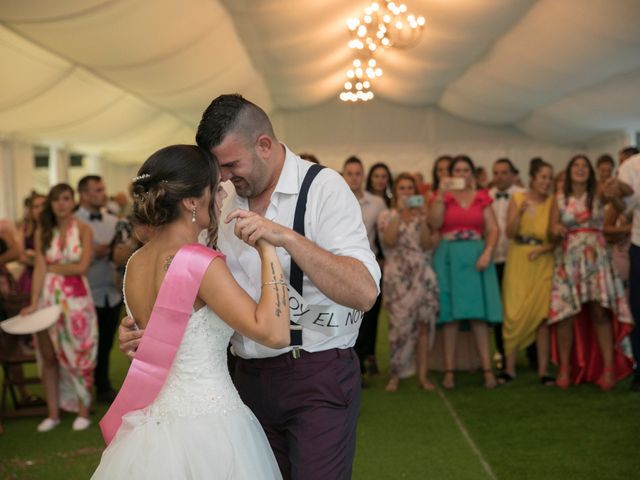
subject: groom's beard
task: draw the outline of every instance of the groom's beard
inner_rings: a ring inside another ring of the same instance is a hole
[[[232,177],[230,180],[234,186],[237,194],[241,197],[249,199],[260,195],[265,191],[271,176],[268,168],[265,162],[261,159],[253,151],[252,156],[252,164],[250,174],[245,177]]]

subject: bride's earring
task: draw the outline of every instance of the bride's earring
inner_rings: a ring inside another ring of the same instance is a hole
[[[192,208],[192,223],[195,223],[196,221],[196,208],[195,204]]]

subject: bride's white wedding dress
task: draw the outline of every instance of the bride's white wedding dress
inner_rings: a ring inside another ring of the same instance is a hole
[[[233,330],[206,306],[191,314],[184,336],[165,384],[155,401],[145,409],[131,412],[124,416],[120,429],[102,456],[101,462],[92,479],[250,479],[282,479],[281,475],[265,434],[252,412],[243,404],[228,374],[226,349]]]

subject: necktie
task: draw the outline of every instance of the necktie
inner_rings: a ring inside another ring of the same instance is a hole
[[[507,192],[496,192],[495,197],[497,199],[502,199],[500,198],[507,200],[509,199],[509,193]]]
[[[90,213],[89,220],[90,221],[102,221],[102,217],[103,218],[101,213]]]

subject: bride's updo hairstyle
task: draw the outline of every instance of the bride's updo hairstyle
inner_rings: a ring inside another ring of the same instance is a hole
[[[140,168],[136,177],[132,179],[132,190],[134,199],[133,212],[135,221],[142,225],[157,227],[168,224],[176,220],[180,214],[180,203],[183,199],[193,197],[198,198],[205,194],[205,188],[211,191],[211,200],[209,207],[210,224],[207,228],[209,246],[215,245],[218,221],[215,206],[215,193],[219,180],[219,171],[216,163],[210,153],[194,145],[173,145],[161,149],[150,156]]]

